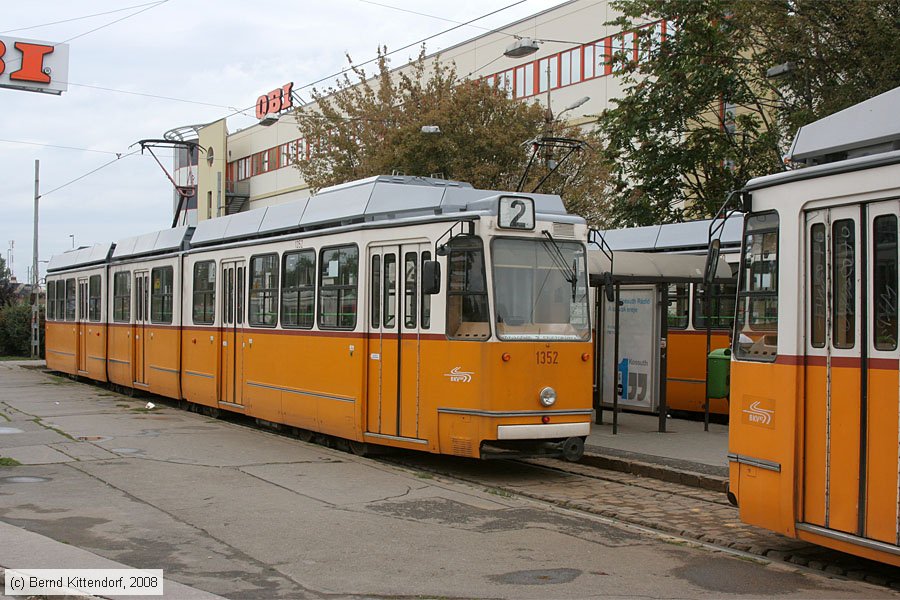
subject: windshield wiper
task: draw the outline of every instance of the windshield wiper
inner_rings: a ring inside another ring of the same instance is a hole
[[[547,238],[549,244],[545,241],[543,243],[549,254],[557,267],[562,273],[564,278],[572,286],[572,301],[574,302],[576,298],[577,284],[577,264],[576,259],[573,259],[573,263],[570,267],[566,261],[565,257],[556,241],[548,230],[542,230],[542,234]]]

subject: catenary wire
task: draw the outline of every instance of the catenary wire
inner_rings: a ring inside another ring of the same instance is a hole
[[[116,13],[152,5],[160,4],[162,0],[155,0],[155,1],[142,4],[125,7],[103,12],[80,16],[41,24],[0,31],[1,34],[24,31],[28,30],[41,28],[50,26],[60,24]]]

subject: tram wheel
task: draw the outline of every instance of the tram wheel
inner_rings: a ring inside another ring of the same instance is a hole
[[[356,441],[350,440],[349,445],[350,451],[355,455],[359,456],[364,457],[370,454],[370,449],[367,443],[363,442]]]
[[[202,413],[207,416],[214,419],[218,419],[220,415],[220,411],[217,407],[202,406]]]
[[[570,462],[576,462],[580,460],[584,453],[584,439],[579,437],[570,437],[563,442],[562,450],[564,459]]]
[[[301,441],[306,442],[310,442],[313,436],[313,432],[298,427],[295,431],[296,437]]]

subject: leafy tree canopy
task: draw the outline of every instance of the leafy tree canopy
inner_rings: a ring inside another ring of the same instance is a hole
[[[12,272],[8,269],[4,259],[0,257],[0,307],[7,306],[12,304],[16,301],[15,291],[16,287],[12,282]]]
[[[599,129],[607,141],[605,157],[613,166],[610,203],[611,219],[616,225],[643,225],[709,216],[723,201],[728,191],[741,188],[749,178],[785,169],[782,157],[796,128],[895,87],[900,81],[900,38],[897,34],[900,6],[896,0],[837,1],[827,0],[617,0],[613,4],[624,16],[611,23],[627,31],[659,18],[674,26],[674,34],[660,43],[649,27],[637,32],[641,48],[652,48],[648,59],[637,63],[620,54],[625,94],[599,119]],[[765,75],[771,67],[792,62],[793,68],[784,79],[772,80]]]
[[[531,147],[526,142],[540,135],[581,136],[581,132],[550,119],[541,105],[513,100],[504,92],[482,81],[459,77],[453,65],[425,61],[424,49],[407,70],[391,73],[382,47],[374,75],[350,63],[351,70],[335,87],[313,92],[314,108],[301,108],[295,111],[301,137],[310,144],[310,157],[300,156],[296,166],[313,190],[353,180],[397,171],[414,176],[441,174],[445,178],[465,181],[481,189],[515,190],[530,158]],[[593,144],[572,156],[538,191],[561,194],[571,210],[580,212],[588,218],[596,218],[594,195],[605,184],[606,173]],[[529,192],[547,172],[547,162],[561,158],[543,151],[522,188]],[[422,126],[439,126],[440,133],[422,133]]]

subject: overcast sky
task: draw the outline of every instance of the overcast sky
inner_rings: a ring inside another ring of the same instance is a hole
[[[116,153],[127,154],[138,139],[161,138],[164,132],[177,126],[210,122],[254,104],[259,95],[292,80],[303,98],[310,98],[303,86],[345,68],[347,52],[358,62],[372,58],[378,45],[386,45],[390,51],[504,7],[512,7],[427,42],[427,52],[436,51],[557,4],[562,0],[378,0],[338,0],[267,3],[232,0],[119,0],[43,0],[39,2],[4,2],[0,36],[58,42],[98,29],[70,42],[69,89],[61,97],[0,88],[0,246],[6,259],[11,239],[15,241],[13,272],[23,282],[32,261],[34,160],[40,159],[40,260],[70,248],[73,234],[77,246],[108,242],[170,226],[172,215],[172,187],[150,155],[116,159]],[[240,116],[229,118],[230,131],[251,125],[254,119]],[[399,66],[418,53],[416,47],[394,56],[391,66]],[[115,162],[73,184],[55,189],[111,161]],[[125,92],[177,98],[182,101],[131,94]],[[171,169],[169,153],[162,163]]]

